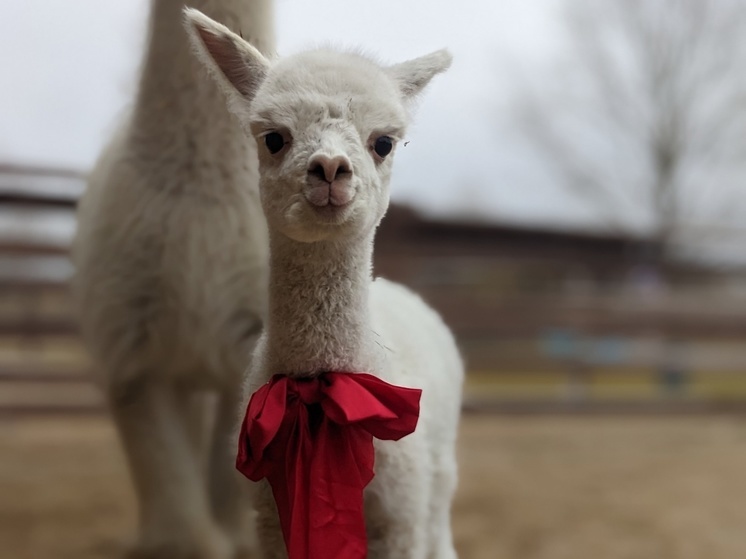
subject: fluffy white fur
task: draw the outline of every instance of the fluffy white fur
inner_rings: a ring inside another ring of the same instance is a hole
[[[367,371],[395,384],[422,388],[421,417],[416,433],[398,442],[376,441],[376,477],[367,490],[365,500],[371,559],[455,559],[450,524],[450,506],[456,482],[455,442],[460,405],[463,367],[452,336],[437,314],[406,288],[371,276],[374,231],[388,207],[392,153],[382,158],[374,152],[375,141],[383,135],[399,141],[406,132],[409,101],[438,73],[450,66],[450,56],[445,50],[391,67],[383,67],[360,55],[324,50],[307,52],[272,63],[242,39],[196,11],[186,11],[187,23],[199,57],[228,94],[231,110],[259,144],[261,202],[269,226],[270,248],[269,316],[254,357],[249,387],[252,391],[278,372],[301,377],[327,371]],[[266,559],[286,557],[269,485],[261,484],[257,492],[260,543]],[[270,152],[267,135],[280,133],[285,145],[276,155]]]
[[[73,253],[76,270],[74,285],[85,340],[95,359],[130,466],[139,502],[140,532],[131,557],[154,559],[230,559],[253,546],[250,510],[244,494],[248,492],[234,469],[235,445],[231,435],[240,416],[241,385],[266,311],[267,232],[259,201],[256,146],[227,111],[224,96],[193,57],[182,23],[182,0],[153,0],[148,47],[134,109],[94,168],[79,209],[79,225]],[[265,52],[274,47],[270,0],[196,0],[191,2],[240,32]],[[215,393],[210,409],[204,393]]]

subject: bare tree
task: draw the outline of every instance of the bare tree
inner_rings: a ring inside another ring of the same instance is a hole
[[[662,247],[669,248],[686,233],[686,223],[727,219],[739,191],[746,192],[746,26],[746,0],[568,0],[565,11],[570,57],[558,68],[520,86],[515,115],[529,143],[562,183],[593,205],[605,223],[618,229],[643,228]]]

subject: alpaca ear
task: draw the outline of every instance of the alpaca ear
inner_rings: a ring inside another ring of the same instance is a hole
[[[418,95],[435,75],[444,72],[450,67],[452,60],[452,56],[447,50],[442,49],[421,57],[407,61],[388,67],[387,70],[398,85],[400,90],[406,99]]]
[[[208,17],[196,9],[184,8],[184,23],[194,50],[197,56],[228,96],[230,108],[236,112],[245,112],[256,91],[266,76],[270,63],[256,48],[221,24]]]

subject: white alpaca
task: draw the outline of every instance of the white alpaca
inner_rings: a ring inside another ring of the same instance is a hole
[[[252,547],[250,508],[246,506],[245,485],[234,470],[235,446],[231,436],[240,417],[241,386],[266,308],[267,233],[259,202],[256,146],[230,115],[218,86],[203,78],[204,70],[194,59],[182,23],[183,0],[152,0],[150,38],[134,108],[93,171],[79,209],[79,225],[73,252],[76,274],[74,285],[84,337],[93,355],[127,456],[138,499],[140,522],[139,538],[131,557],[174,559],[229,559]],[[192,2],[251,39],[263,51],[274,47],[270,0],[196,0]],[[199,432],[214,425],[209,449],[199,453]],[[217,405],[211,410],[194,403],[204,402],[206,393],[217,394]]]
[[[385,68],[360,55],[323,50],[311,51],[271,63],[252,46],[197,11],[185,12],[197,53],[227,93],[232,112],[259,144],[261,201],[269,226],[270,250],[269,310],[266,326],[256,350],[249,383],[252,391],[277,373],[303,378],[327,371],[365,371],[396,385],[423,388],[420,421],[415,433],[397,442],[376,441],[376,476],[364,493],[370,559],[451,559],[455,557],[450,525],[450,506],[456,483],[455,441],[459,414],[463,367],[452,336],[437,314],[404,287],[371,276],[374,231],[387,209],[394,146],[406,134],[408,102],[424,88],[434,75],[447,69],[452,57],[444,51]],[[260,543],[267,559],[286,556],[274,503],[267,485],[261,483],[257,496]]]

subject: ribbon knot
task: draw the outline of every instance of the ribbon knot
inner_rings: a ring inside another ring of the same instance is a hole
[[[363,511],[363,490],[373,477],[374,454],[373,437],[386,440],[397,440],[414,431],[418,420],[421,390],[394,386],[366,373],[330,373],[307,379],[295,379],[282,375],[276,375],[252,395],[241,428],[236,466],[240,472],[253,481],[268,478],[276,502],[289,559],[366,559],[367,544]]]
[[[291,387],[291,393],[295,392],[303,403],[308,405],[320,403],[323,397],[323,392],[319,388],[318,384],[315,379],[295,379],[295,385]]]

